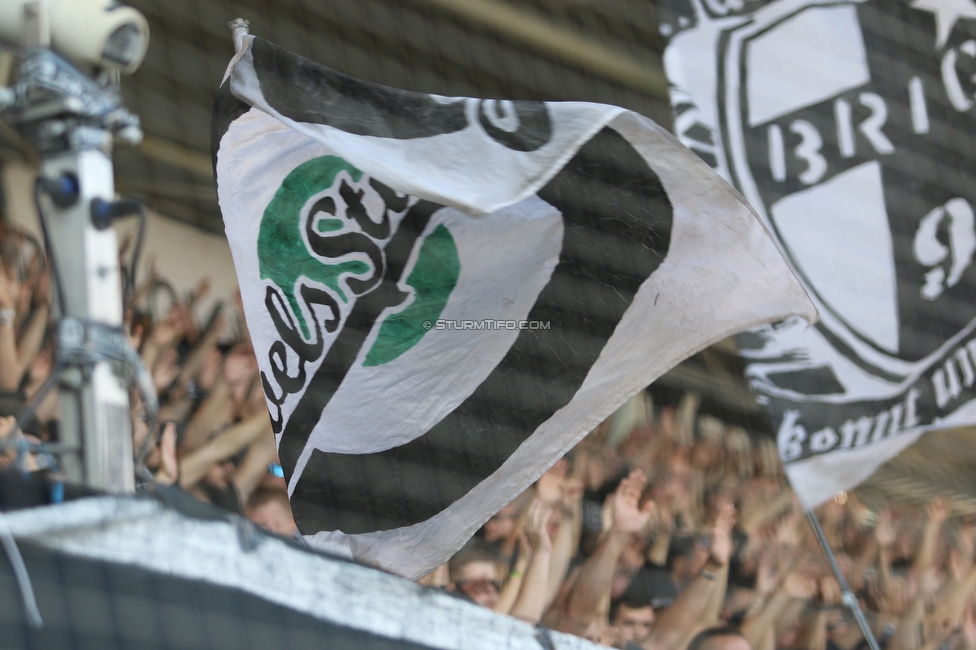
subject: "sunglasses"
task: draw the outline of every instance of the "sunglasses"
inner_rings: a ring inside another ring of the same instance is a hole
[[[492,580],[484,579],[477,579],[473,580],[466,580],[458,581],[454,584],[460,589],[470,588],[472,591],[479,592],[486,591],[489,587],[493,588],[496,592],[500,592],[503,585],[503,581],[499,579]]]

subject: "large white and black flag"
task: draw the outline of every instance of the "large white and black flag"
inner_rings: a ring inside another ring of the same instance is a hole
[[[750,362],[747,372],[767,401],[787,472],[802,501],[809,507],[859,483],[928,429],[976,423],[976,288],[974,208],[976,201],[976,4],[973,0],[669,0],[661,32],[669,37],[665,58],[676,116],[676,135],[744,194],[764,220],[817,305],[822,319],[813,329],[796,320],[751,331],[739,340]]]
[[[239,48],[214,108],[213,142],[218,193],[297,523],[308,541],[412,576],[422,574],[448,558],[481,525],[621,404],[683,358],[717,340],[749,327],[795,315],[814,321],[817,313],[759,220],[738,193],[669,134],[642,116],[606,105],[449,98],[390,89],[350,79],[255,37],[238,35]]]

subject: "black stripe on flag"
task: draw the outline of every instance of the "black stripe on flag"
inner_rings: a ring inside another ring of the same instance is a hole
[[[550,330],[522,330],[501,362],[467,400],[425,434],[408,444],[373,454],[353,455],[313,451],[291,498],[296,523],[307,534],[338,529],[350,534],[380,531],[423,522],[445,509],[497,470],[536,429],[573,398],[643,282],[660,266],[670,247],[673,209],[658,176],[622,136],[606,127],[579,150],[575,156],[537,195],[561,211],[565,230],[560,260],[527,319],[551,322]],[[287,425],[279,449],[284,466],[292,470],[309,434],[346,372],[329,362],[332,349]],[[353,345],[336,350],[347,370],[368,333],[357,331]],[[414,240],[424,228],[405,222],[412,232]],[[356,328],[358,322],[351,317],[344,328]],[[643,254],[634,255],[635,243]]]
[[[233,122],[250,110],[250,106],[233,95],[230,90],[230,82],[225,82],[218,90],[212,111],[211,132],[211,145],[212,163],[214,171],[215,185],[218,181],[216,170],[218,152],[221,140]]]
[[[327,125],[353,134],[401,139],[428,137],[458,131],[467,126],[464,101],[437,102],[430,95],[405,91],[358,80],[322,66],[260,38],[254,38],[251,47],[253,66],[264,97],[268,104],[282,115],[298,122]]]
[[[338,335],[326,353],[325,358],[308,385],[283,430],[278,447],[280,461],[289,480],[314,426],[320,420],[322,413],[355,361],[367,337],[385,309],[401,304],[407,296],[398,285],[415,244],[424,231],[432,215],[443,206],[422,199],[409,209],[384,251],[387,267],[381,282],[375,289],[357,300]]]
[[[443,102],[428,94],[411,92],[362,81],[334,71],[260,38],[254,38],[251,48],[253,66],[264,98],[272,108],[283,116],[297,122],[326,125],[352,134],[399,139],[413,139],[457,132],[467,127],[466,100],[453,98]],[[551,140],[553,129],[546,102],[519,100],[509,101],[481,100],[478,109],[479,123],[489,137],[515,151],[535,151]],[[496,127],[493,120],[509,116],[510,110],[516,118],[517,129],[509,131]]]

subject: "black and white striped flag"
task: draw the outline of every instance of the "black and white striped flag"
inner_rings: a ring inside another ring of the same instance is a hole
[[[650,119],[608,105],[449,98],[396,90],[351,79],[252,36],[237,33],[238,50],[214,108],[213,145],[219,199],[298,526],[310,542],[415,577],[445,561],[481,525],[621,404],[685,357],[737,331],[797,314],[813,322],[817,313],[754,213],[728,184]]]

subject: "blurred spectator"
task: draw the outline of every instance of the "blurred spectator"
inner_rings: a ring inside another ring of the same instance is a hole
[[[247,517],[259,525],[279,535],[293,537],[299,534],[298,528],[294,521],[286,491],[269,488],[259,488],[251,496],[247,503],[245,513]]]

